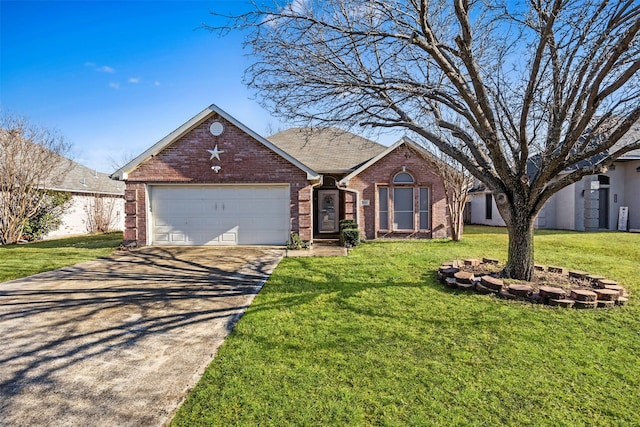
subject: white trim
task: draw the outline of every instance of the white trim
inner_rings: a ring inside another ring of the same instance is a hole
[[[384,151],[375,157],[371,159],[338,182],[340,186],[348,186],[350,180],[377,162],[402,145],[405,144],[411,147],[420,151],[426,155],[431,155],[425,149],[409,138],[404,135],[401,139],[389,147]]]
[[[320,175],[252,130],[218,107],[214,104],[212,104],[169,134],[131,161],[113,173],[110,177],[117,180],[127,180],[129,174],[142,163],[152,157],[158,154],[168,146],[202,123],[202,122],[215,114],[219,115],[262,144],[266,147],[305,172],[308,180],[315,180],[320,178]]]

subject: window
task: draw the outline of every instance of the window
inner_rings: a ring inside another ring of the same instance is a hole
[[[391,186],[380,186],[377,190],[377,229],[387,231],[408,232],[431,230],[430,205],[430,187],[418,187],[416,181],[411,174],[406,171],[402,171],[393,176]]]
[[[414,193],[413,188],[401,187],[395,187],[393,190],[393,201],[394,209],[393,213],[394,223],[394,230],[414,230]]]
[[[379,229],[385,230],[389,230],[389,208],[388,191],[388,187],[378,187],[378,215]]]
[[[485,195],[485,216],[487,220],[491,220],[492,218],[493,204],[493,197],[491,193],[489,193]]]
[[[396,184],[413,184],[414,182],[413,176],[406,172],[400,172],[394,176],[393,183]]]
[[[430,229],[429,210],[430,203],[429,198],[429,188],[423,187],[419,189],[419,228],[422,230],[426,230]]]

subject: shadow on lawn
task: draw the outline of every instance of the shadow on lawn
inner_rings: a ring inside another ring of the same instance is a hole
[[[97,358],[109,359],[109,355],[133,347],[149,337],[170,333],[178,334],[190,325],[221,319],[229,332],[251,300],[249,296],[258,292],[277,261],[279,253],[267,251],[260,257],[256,248],[246,256],[237,251],[215,252],[205,249],[196,256],[180,249],[146,248],[121,256],[77,265],[0,284],[0,328],[4,342],[0,349],[0,415],[15,395],[33,386],[48,386],[55,390],[57,372]],[[247,263],[247,259],[260,261]]]

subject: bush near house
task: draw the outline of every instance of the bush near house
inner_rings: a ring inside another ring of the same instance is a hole
[[[340,240],[341,245],[354,247],[360,243],[360,232],[357,223],[352,219],[339,220]]]
[[[70,204],[72,197],[71,193],[67,192],[52,191],[48,190],[43,200],[42,204],[34,215],[26,220],[23,230],[23,238],[28,241],[32,241],[40,239],[49,233],[59,228],[62,222],[62,216]]]

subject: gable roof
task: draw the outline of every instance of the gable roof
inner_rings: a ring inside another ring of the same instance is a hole
[[[432,156],[429,152],[407,136],[403,136],[401,139],[391,146],[387,148],[376,156],[360,166],[348,175],[343,178],[339,183],[340,186],[348,186],[349,180],[356,176],[389,154],[402,145],[406,145],[414,149],[423,155],[423,156],[428,158]]]
[[[337,128],[292,128],[273,135],[267,138],[271,142],[312,169],[322,173],[346,173],[351,171],[386,150],[385,146],[370,140]]]
[[[52,160],[47,167],[46,173],[41,174],[36,172],[38,176],[37,185],[44,190],[101,195],[120,196],[124,195],[124,183],[116,182],[110,179],[109,175],[84,166],[57,152],[53,151],[49,148],[26,138],[18,137],[20,142],[17,149],[13,152],[11,161],[16,163],[12,166],[22,168],[31,167],[30,162],[34,160],[28,155],[33,152],[37,152]],[[4,129],[0,129],[0,134],[4,137],[9,133]]]
[[[98,172],[68,159],[69,164],[64,165],[60,165],[62,179],[56,179],[46,185],[47,189],[51,190],[75,193],[85,193],[107,195],[116,195],[120,196],[124,195],[124,183],[112,180],[108,174]]]
[[[294,165],[306,173],[309,180],[319,179],[319,175],[315,171],[252,130],[243,124],[214,104],[212,104],[199,113],[135,158],[112,174],[110,178],[118,180],[126,180],[129,173],[136,169],[142,163],[156,155],[188,133],[190,131],[212,116],[216,114],[220,116],[241,130],[266,147]]]

